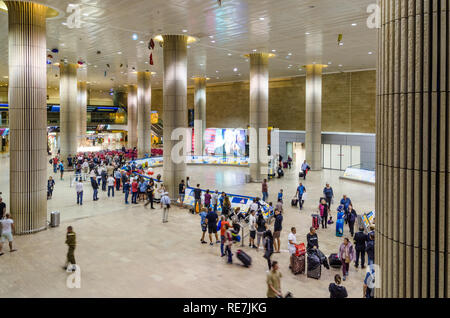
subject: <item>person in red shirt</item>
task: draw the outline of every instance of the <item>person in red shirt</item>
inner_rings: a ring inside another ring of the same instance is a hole
[[[137,204],[138,188],[138,183],[135,178],[134,180],[133,178],[132,187],[132,204]]]
[[[225,216],[222,216],[221,219],[221,227],[220,231],[221,241],[221,257],[223,257],[226,255],[224,250],[224,246],[226,241],[226,235],[225,237],[226,231],[226,226],[231,227],[230,223],[227,221],[226,220]]]

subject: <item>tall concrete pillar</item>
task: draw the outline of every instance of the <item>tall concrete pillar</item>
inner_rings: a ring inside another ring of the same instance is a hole
[[[80,115],[79,138],[80,136],[79,144],[82,145],[84,144],[86,139],[87,125],[87,85],[86,81],[80,81],[79,80],[77,89],[78,93],[78,99]]]
[[[207,77],[197,77],[193,79],[195,83],[194,100],[194,155],[199,156],[204,155],[204,135],[206,128],[206,85]]]
[[[377,279],[382,285],[376,292],[377,297],[432,297],[449,297],[450,275],[450,137],[449,79],[450,63],[448,57],[450,52],[449,31],[449,8],[445,1],[434,0],[426,1],[393,1],[381,0],[381,27],[378,34],[379,44],[378,56],[377,101],[376,200],[376,248],[375,263],[380,265]]]
[[[269,75],[268,66],[269,54],[265,53],[253,53],[249,55],[250,59],[250,128],[249,132],[250,142],[249,148],[250,156],[249,161],[251,182],[261,182],[268,176],[268,113],[269,91]]]
[[[178,196],[178,185],[181,180],[185,178],[186,162],[185,163],[186,149],[182,147],[174,149],[181,142],[188,143],[187,133],[187,41],[188,37],[184,35],[163,35],[164,63],[163,98],[163,151],[164,159],[163,178],[166,188],[173,199]],[[185,129],[184,137],[176,136],[172,136],[174,130],[180,131]],[[172,140],[172,137],[176,139],[180,137],[181,140]]]
[[[324,65],[316,64],[306,66],[306,116],[305,128],[306,126],[305,151],[306,159],[308,163],[313,171],[318,171],[322,170],[322,149],[321,142],[322,130],[321,125],[322,115],[321,117],[322,109],[322,72]]]
[[[137,143],[137,85],[129,85],[128,88],[127,104],[128,130],[128,148],[133,148],[138,146]]]
[[[36,3],[13,1],[5,1],[8,11],[9,37],[9,89],[10,160],[10,210],[15,223],[16,234],[26,234],[35,232],[45,229],[47,224],[47,200],[46,195],[47,165],[47,119],[46,94],[47,88],[46,65],[46,23],[47,7]]]
[[[151,76],[150,72],[138,72],[137,77],[137,133],[138,155],[141,159],[147,154],[151,157]]]
[[[60,139],[61,147],[60,152],[61,158],[67,166],[67,158],[70,154],[72,156],[77,153],[79,136],[80,136],[80,110],[78,102],[77,75],[78,64],[66,64],[61,62],[60,65]]]

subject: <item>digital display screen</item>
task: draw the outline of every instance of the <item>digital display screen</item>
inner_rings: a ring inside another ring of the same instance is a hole
[[[205,155],[217,155],[240,156],[245,156],[246,130],[240,129],[220,129],[210,128],[205,130]]]

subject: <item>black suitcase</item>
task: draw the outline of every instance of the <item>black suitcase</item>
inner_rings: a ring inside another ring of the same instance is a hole
[[[291,206],[296,207],[297,207],[298,203],[298,199],[292,199],[291,204]]]
[[[336,254],[331,254],[329,257],[329,265],[333,268],[340,269],[342,267],[342,263],[340,259],[338,258],[338,254],[334,253]]]
[[[308,255],[307,262],[307,277],[316,279],[320,279],[321,275],[321,263],[319,257],[314,253]]]
[[[299,178],[304,178],[304,176],[305,176],[303,172],[300,172],[299,174]]]
[[[241,250],[237,250],[237,258],[242,262],[245,267],[247,267],[251,266],[252,260],[250,256],[243,251]]]

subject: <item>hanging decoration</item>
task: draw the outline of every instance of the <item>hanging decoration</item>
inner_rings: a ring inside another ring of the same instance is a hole
[[[56,48],[55,48],[51,50],[51,52],[56,54],[60,51]]]
[[[155,45],[154,42],[154,41],[152,38],[149,43],[148,48],[151,50],[153,50]]]
[[[153,58],[152,59],[152,54],[151,52],[149,59],[150,57],[150,63],[149,61],[150,65],[154,65]]]

